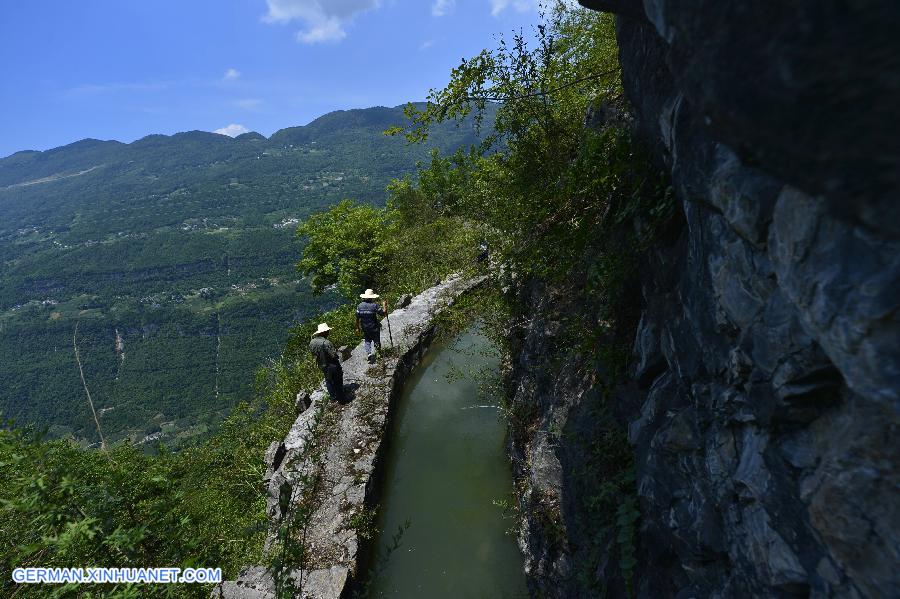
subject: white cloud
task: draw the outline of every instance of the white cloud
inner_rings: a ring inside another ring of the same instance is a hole
[[[426,50],[430,48],[435,45],[436,41],[432,39],[430,39],[425,41],[419,46],[419,50],[422,51]]]
[[[333,41],[340,41],[346,37],[346,33],[340,20],[336,18],[329,18],[305,30],[297,32],[297,40],[308,44]]]
[[[440,17],[444,16],[453,10],[455,6],[455,0],[436,0],[432,6],[432,15],[436,17]]]
[[[229,68],[225,73],[222,80],[233,80],[237,79],[241,76],[241,72],[233,68]]]
[[[492,15],[496,17],[507,8],[512,8],[518,12],[522,13],[539,9],[539,0],[490,0]]]
[[[381,0],[267,0],[268,13],[263,16],[264,21],[270,23],[287,23],[297,20],[304,24],[305,28],[297,33],[297,40],[308,44],[332,41],[339,41],[347,37],[343,26],[359,13],[379,7]]]
[[[251,131],[243,125],[239,124],[230,124],[226,126],[219,129],[214,130],[213,133],[234,137]]]

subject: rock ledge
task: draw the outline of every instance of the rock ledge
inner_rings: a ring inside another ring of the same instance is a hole
[[[388,426],[405,382],[429,347],[435,332],[434,317],[454,304],[457,298],[484,282],[485,277],[470,279],[454,276],[414,297],[407,305],[389,313],[395,350],[375,365],[368,364],[362,343],[352,350],[348,359],[343,362],[345,386],[352,389],[352,401],[345,405],[331,404],[323,385],[310,395],[298,394],[298,407],[303,410],[283,441],[273,443],[266,455],[268,495],[267,513],[274,529],[282,517],[284,490],[290,489],[293,503],[298,494],[294,487],[314,474],[317,481],[312,516],[305,532],[306,543],[310,549],[308,570],[291,572],[291,577],[302,584],[299,597],[321,599],[346,596],[366,565],[366,518],[376,505]],[[212,597],[227,599],[268,599],[276,597],[271,572],[258,565],[243,569],[237,580],[224,582],[213,589]],[[328,421],[321,452],[306,452],[317,417]],[[384,348],[390,347],[386,325],[383,330]],[[274,533],[270,532],[266,547],[274,543]]]

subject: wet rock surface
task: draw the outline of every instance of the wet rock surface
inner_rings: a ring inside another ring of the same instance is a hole
[[[636,129],[670,172],[684,218],[680,233],[644,255],[641,267],[641,313],[634,335],[631,382],[612,391],[609,402],[633,449],[641,513],[635,593],[643,597],[884,597],[900,595],[900,443],[900,214],[900,134],[896,119],[881,120],[891,106],[900,105],[900,50],[895,32],[900,8],[888,2],[796,2],[778,6],[754,3],[584,0],[587,7],[616,11],[624,87],[633,107]],[[521,539],[533,591],[543,596],[578,597],[594,581],[615,597],[624,593],[612,546],[592,572],[577,572],[590,532],[578,523],[585,513],[575,473],[584,448],[570,432],[610,427],[584,409],[601,373],[559,345],[560,333],[547,335],[548,323],[560,316],[558,290],[534,286],[522,291],[533,315],[522,324],[509,382],[514,401],[534,408],[536,423],[527,443],[512,447],[532,514],[526,514]]]
[[[298,409],[302,411],[284,440],[272,444],[265,459],[269,465],[264,481],[269,489],[267,512],[274,529],[287,511],[300,509],[296,502],[305,494],[300,489],[314,480],[310,504],[313,510],[303,535],[309,551],[304,571],[291,571],[290,577],[299,589],[298,597],[314,599],[345,597],[360,579],[367,549],[366,515],[377,505],[379,469],[382,465],[385,436],[394,407],[407,377],[429,347],[434,331],[433,318],[452,305],[458,297],[481,283],[484,278],[468,279],[452,277],[410,299],[405,306],[389,313],[395,349],[374,365],[368,363],[363,345],[356,346],[343,364],[345,386],[352,396],[348,404],[340,405],[331,402],[323,386],[311,394],[298,394]],[[212,596],[232,599],[271,598],[275,596],[272,572],[262,567],[247,567],[236,581],[225,582],[214,589]],[[274,530],[265,543],[270,548],[275,541]],[[320,452],[306,451],[313,442],[319,446]]]

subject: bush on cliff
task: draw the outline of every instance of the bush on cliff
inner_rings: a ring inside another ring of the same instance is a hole
[[[388,188],[390,196],[386,207],[380,209],[346,200],[329,210],[312,216],[298,227],[297,236],[305,242],[303,255],[296,268],[305,275],[312,275],[314,291],[320,292],[333,283],[348,300],[355,301],[363,290],[371,287],[391,300],[401,293],[418,293],[451,272],[463,273],[472,270],[485,232],[478,223],[461,215],[444,213],[439,195],[414,184],[409,178],[395,181]],[[443,161],[435,155],[431,165],[443,165]],[[430,170],[421,172],[427,176]]]

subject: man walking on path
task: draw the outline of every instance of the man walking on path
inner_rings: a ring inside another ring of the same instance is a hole
[[[367,289],[360,297],[363,301],[356,308],[356,319],[357,329],[363,333],[365,349],[369,362],[374,362],[377,353],[381,352],[381,341],[380,337],[381,325],[378,319],[386,315],[387,306],[385,301],[382,301],[380,306],[375,302],[380,296],[371,289]],[[374,352],[371,350],[374,343]]]
[[[318,367],[323,371],[327,390],[332,400],[344,404],[346,399],[344,392],[343,381],[343,372],[339,355],[333,344],[327,338],[331,329],[326,323],[321,323],[313,335],[309,348],[316,360]]]

